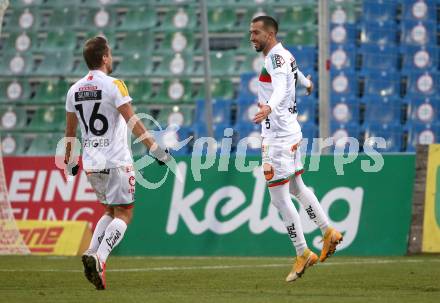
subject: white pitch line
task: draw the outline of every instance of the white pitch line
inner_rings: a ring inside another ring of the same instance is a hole
[[[176,271],[199,270],[214,270],[237,269],[267,268],[278,268],[290,266],[290,263],[274,263],[276,264],[234,265],[225,265],[189,266],[177,266],[155,267],[136,268],[114,269],[107,270],[107,272],[144,272],[167,271]],[[419,263],[440,262],[440,257],[439,259],[423,260],[424,259],[412,260],[409,259],[405,260],[363,260],[359,259],[356,261],[340,262],[334,261],[336,262],[319,263],[318,266],[329,266],[352,265],[367,265],[384,264],[407,263]],[[73,273],[82,272],[82,270],[72,269],[60,270],[62,269],[0,269],[0,272],[71,272]]]

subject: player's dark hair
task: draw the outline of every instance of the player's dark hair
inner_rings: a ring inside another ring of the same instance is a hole
[[[87,40],[85,43],[83,50],[83,56],[87,65],[90,70],[98,69],[102,66],[103,60],[103,56],[109,54],[109,47],[105,38],[101,36],[97,36]]]
[[[262,15],[264,16],[258,16],[252,19],[251,23],[255,23],[260,21],[263,22],[264,27],[266,28],[270,28],[274,29],[275,33],[275,35],[278,31],[278,23],[273,17]]]

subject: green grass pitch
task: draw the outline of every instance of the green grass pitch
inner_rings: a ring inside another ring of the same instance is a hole
[[[286,275],[290,270],[292,258],[259,258],[203,257],[199,258],[141,257],[110,257],[107,264],[107,291],[98,291],[83,277],[81,257],[0,256],[0,302],[186,302],[302,302],[399,302],[440,302],[440,255],[429,256],[360,258],[335,256],[322,263],[308,269],[302,278],[292,283],[283,282]]]

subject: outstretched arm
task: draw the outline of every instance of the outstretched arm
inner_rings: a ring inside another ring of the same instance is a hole
[[[162,149],[155,141],[153,136],[147,130],[142,122],[137,116],[134,112],[130,102],[128,102],[118,107],[118,110],[123,117],[127,123],[128,127],[132,130],[132,132],[136,137],[141,139],[141,142],[145,145],[152,155],[158,160],[160,164],[169,161],[169,153],[167,149]]]
[[[303,73],[298,69],[297,71],[298,79],[301,85],[305,87],[307,92],[307,95],[310,95],[313,90],[313,83],[311,80],[311,75],[308,75],[306,78]]]

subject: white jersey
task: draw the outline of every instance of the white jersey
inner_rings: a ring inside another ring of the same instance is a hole
[[[133,160],[128,146],[127,137],[127,125],[125,120],[116,108],[132,100],[123,81],[113,78],[98,70],[93,70],[86,76],[75,83],[68,91],[66,101],[66,111],[71,112],[75,112],[80,125],[82,136],[83,157],[82,157],[84,169],[89,170],[120,167],[132,164]]]
[[[291,53],[283,47],[281,43],[277,43],[270,51],[265,58],[263,67],[259,77],[258,92],[258,99],[259,103],[271,106],[271,114],[262,123],[262,138],[293,136],[298,137],[298,142],[302,136],[300,125],[297,120],[297,114],[295,89],[298,79],[305,87],[311,84],[298,69],[295,59]]]

